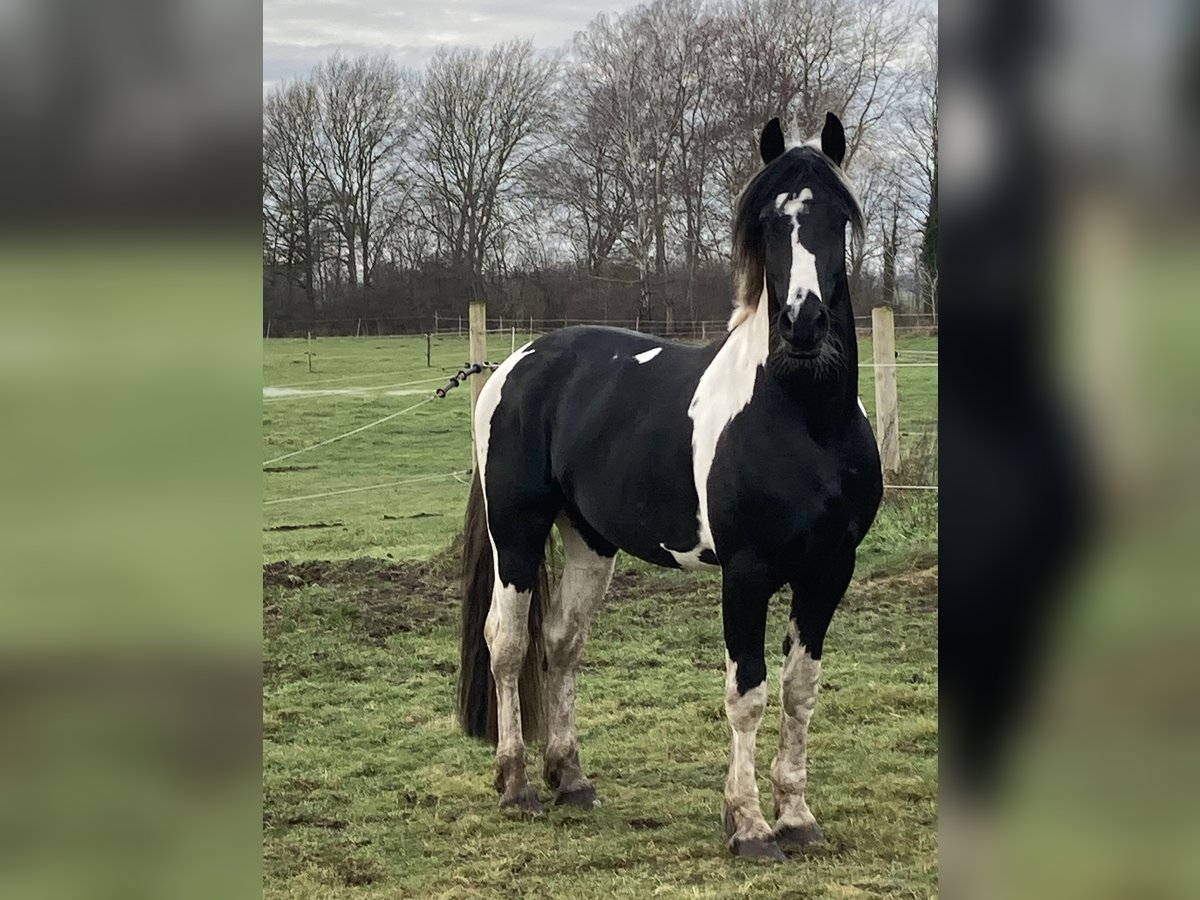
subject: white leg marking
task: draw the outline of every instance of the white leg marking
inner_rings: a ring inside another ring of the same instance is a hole
[[[503,586],[497,581],[494,587],[491,605],[485,624],[484,632],[491,658],[491,666],[497,693],[498,733],[497,760],[513,759],[523,761],[524,746],[522,732],[518,682],[528,643],[528,613],[531,596],[530,592],[520,592],[510,586]]]
[[[701,549],[714,549],[714,543],[710,527],[707,497],[707,484],[719,438],[727,426],[751,401],[758,371],[765,364],[769,351],[769,305],[765,285],[758,304],[751,316],[736,326],[701,377],[689,405],[688,414],[693,421],[693,475],[698,498],[698,544]]]
[[[640,364],[644,364],[650,361],[662,351],[662,347],[658,347],[634,355],[634,359]]]
[[[732,731],[731,760],[724,793],[726,812],[733,830],[730,839],[771,840],[773,835],[761,812],[755,767],[756,734],[766,706],[767,690],[765,681],[743,694],[738,693],[736,675],[737,665],[726,655],[725,709]]]
[[[579,766],[575,726],[576,674],[594,613],[600,604],[611,580],[615,559],[604,557],[594,552],[565,517],[560,517],[557,523],[564,547],[564,568],[553,602],[547,612],[543,627],[547,660],[549,700],[548,733],[546,748],[547,777],[557,781],[556,789],[563,794],[589,785]]]
[[[772,764],[771,775],[777,823],[776,828],[811,824],[816,820],[807,805],[804,794],[807,780],[806,755],[807,732],[818,694],[821,662],[813,659],[800,641],[795,622],[789,621],[790,649],[783,666],[781,685],[782,713],[779,750]]]

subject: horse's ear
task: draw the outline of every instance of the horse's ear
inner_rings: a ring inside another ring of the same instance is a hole
[[[821,133],[821,150],[838,165],[842,164],[845,155],[846,145],[844,128],[839,118],[832,112],[827,112],[824,126]]]
[[[774,116],[765,126],[760,137],[760,154],[764,164],[769,164],[785,152],[784,138],[779,118]]]

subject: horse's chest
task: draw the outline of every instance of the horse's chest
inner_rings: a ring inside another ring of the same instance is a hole
[[[749,417],[731,422],[713,458],[706,491],[707,514],[712,542],[721,556],[728,547],[742,544],[783,545],[812,533],[862,531],[860,511],[869,506],[870,480],[854,447],[844,446],[845,441],[822,446],[801,430],[788,428],[784,423],[756,421]]]

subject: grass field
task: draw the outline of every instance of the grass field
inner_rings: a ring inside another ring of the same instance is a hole
[[[624,557],[589,643],[579,681],[579,734],[584,767],[596,783],[604,806],[588,815],[554,808],[538,822],[516,823],[500,817],[491,785],[492,750],[462,737],[453,718],[457,606],[452,543],[463,514],[469,465],[468,390],[464,387],[368,431],[264,467],[264,892],[269,897],[628,897],[661,896],[926,897],[936,893],[937,700],[936,503],[932,492],[891,493],[860,553],[859,572],[827,638],[822,697],[810,733],[810,803],[826,831],[826,846],[775,868],[731,859],[723,848],[719,815],[729,742],[722,704],[723,652],[715,576],[655,570]],[[420,402],[466,360],[465,339],[448,336],[433,341],[431,367],[426,367],[424,338],[320,339],[309,374],[305,341],[267,341],[264,354],[264,461],[316,443]],[[922,433],[936,429],[936,368],[900,368],[901,430]],[[759,780],[769,814],[768,768],[778,734],[778,703],[773,699],[759,736]],[[901,362],[933,361],[937,338],[900,338]],[[768,646],[777,649],[783,632],[786,603],[774,604]],[[929,438],[906,433],[903,447],[927,456]],[[928,459],[912,462],[903,478],[930,478]],[[863,369],[862,400],[872,412],[871,369]],[[511,340],[493,339],[491,359],[505,357]],[[870,360],[870,342],[860,339],[860,358]]]

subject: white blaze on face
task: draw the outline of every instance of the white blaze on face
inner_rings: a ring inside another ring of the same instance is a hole
[[[775,208],[792,219],[791,227],[792,233],[791,263],[787,293],[782,303],[789,309],[790,316],[794,321],[800,308],[810,293],[820,300],[820,291],[815,257],[800,241],[800,217],[807,214],[807,205],[813,198],[812,191],[806,187],[797,194],[783,193],[776,196]]]

